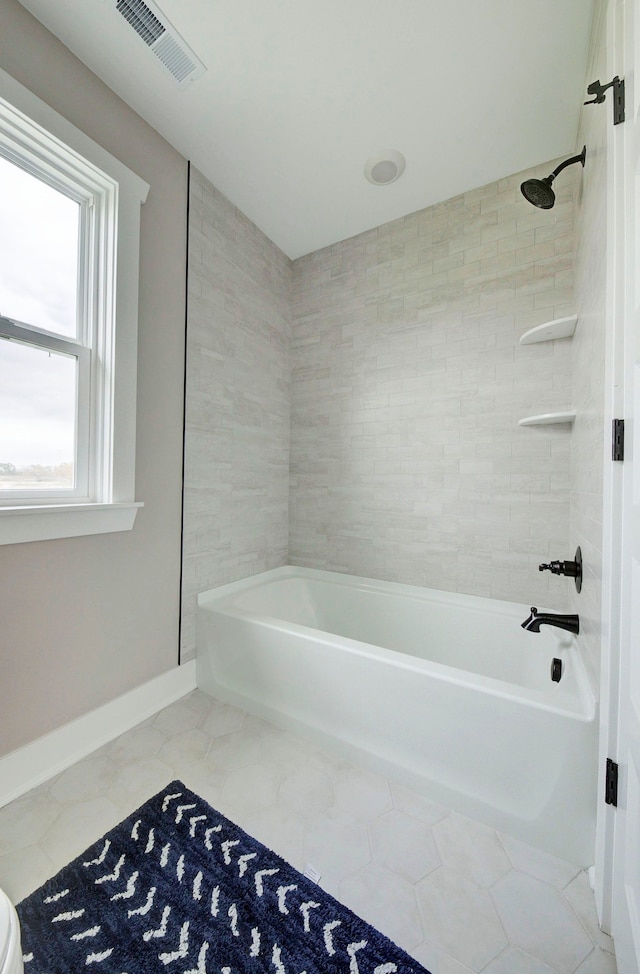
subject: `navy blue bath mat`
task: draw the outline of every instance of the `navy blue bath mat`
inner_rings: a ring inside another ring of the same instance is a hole
[[[423,968],[398,947],[176,780],[165,788],[17,906],[22,933],[25,974],[76,974],[85,971],[107,974],[364,974],[426,974]]]

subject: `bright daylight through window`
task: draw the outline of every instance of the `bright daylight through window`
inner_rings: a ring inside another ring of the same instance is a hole
[[[140,206],[150,188],[124,165],[0,70],[0,544],[127,530],[133,526],[137,506],[135,499],[135,409],[137,362],[137,315]],[[31,120],[34,116],[47,122],[47,129]]]
[[[91,340],[90,323],[84,315],[84,276],[79,258],[88,234],[82,232],[88,204],[70,198],[43,180],[0,156],[0,374],[0,490],[4,497],[20,495],[24,492],[57,495],[75,490],[87,496],[86,460],[87,442],[78,442],[78,413],[89,414],[90,402],[78,399],[79,365],[85,366]],[[50,340],[54,334],[59,338],[54,345]]]

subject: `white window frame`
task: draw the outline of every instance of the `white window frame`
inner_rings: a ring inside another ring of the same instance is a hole
[[[39,346],[79,356],[90,379],[79,392],[85,403],[79,419],[87,428],[78,435],[90,446],[85,450],[86,474],[73,492],[26,493],[0,497],[0,545],[131,529],[140,503],[135,501],[135,462],[138,283],[140,207],[147,197],[149,185],[5,72],[0,69],[0,153],[74,197],[87,208],[83,220],[87,251],[95,270],[83,287],[85,307],[80,309],[86,327],[77,340],[51,335],[24,323],[3,319],[0,331]]]

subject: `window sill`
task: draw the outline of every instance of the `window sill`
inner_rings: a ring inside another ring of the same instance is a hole
[[[140,502],[107,504],[87,503],[5,507],[0,509],[0,545],[49,540],[132,530],[138,509],[144,505]]]

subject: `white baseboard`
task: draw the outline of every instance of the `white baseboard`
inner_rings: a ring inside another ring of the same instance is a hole
[[[191,661],[154,679],[0,759],[0,808],[52,777],[196,688],[196,672],[195,661]]]

